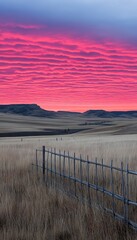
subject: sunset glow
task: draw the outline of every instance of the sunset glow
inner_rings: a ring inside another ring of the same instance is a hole
[[[18,17],[16,19],[12,16],[8,17],[6,16],[1,16],[0,31],[0,104],[25,103],[35,103],[48,110],[56,110],[85,111],[89,109],[122,110],[137,110],[137,47],[136,36],[126,32],[121,35],[116,36],[117,33],[105,28],[103,33],[103,26],[100,32],[98,27],[92,29],[87,27],[81,26],[81,28],[76,25],[62,24],[48,21],[43,22],[39,22],[27,20],[25,21]]]

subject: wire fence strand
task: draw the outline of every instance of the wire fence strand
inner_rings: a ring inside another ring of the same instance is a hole
[[[112,160],[110,165],[105,165],[103,158],[100,163],[96,158],[95,161],[90,161],[88,155],[86,160],[82,159],[81,154],[79,158],[75,154],[72,156],[64,151],[63,153],[59,150],[57,153],[56,149],[46,149],[44,145],[41,150],[36,148],[36,158],[33,166],[35,166],[38,173],[38,169],[42,169],[43,181],[49,186],[59,187],[62,191],[66,193],[70,196],[78,198],[80,200],[85,201],[91,206],[94,202],[98,205],[103,209],[110,213],[117,219],[121,220],[129,226],[137,230],[137,217],[134,218],[136,219],[132,219],[133,213],[137,216],[137,201],[131,198],[129,188],[129,179],[134,176],[137,181],[137,172],[129,169],[128,164],[127,164],[125,169],[122,161],[120,168],[115,167]]]

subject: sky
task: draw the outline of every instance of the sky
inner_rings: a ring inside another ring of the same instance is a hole
[[[107,0],[25,0],[0,0],[0,104],[4,104],[35,103],[48,110],[55,110],[78,111],[83,112],[90,109],[119,110],[137,110],[137,0],[117,0],[113,1]]]

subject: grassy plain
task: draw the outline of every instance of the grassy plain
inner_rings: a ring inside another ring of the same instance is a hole
[[[49,133],[55,134],[56,130],[76,130],[86,134],[87,137],[87,135],[114,134],[137,134],[137,119],[135,118],[96,118],[97,117],[90,118],[78,116],[75,116],[74,118],[73,114],[68,116],[63,116],[63,114],[61,118],[44,118],[32,117],[17,115],[8,114],[4,114],[0,113],[0,134],[5,133],[29,132],[28,136],[29,135],[30,135],[34,132],[40,132],[40,134],[45,132],[45,136]],[[64,131],[64,135],[65,134],[67,133]]]
[[[137,170],[137,134],[131,134],[136,132],[137,121],[133,120],[110,120],[112,123],[106,126],[99,125],[95,125],[96,120],[94,118],[94,124],[88,126],[84,125],[85,128],[90,127],[76,134],[66,135],[28,137],[0,138],[0,239],[5,240],[11,240],[15,239],[28,240],[34,239],[39,240],[65,240],[70,239],[74,240],[103,239],[137,239],[136,233],[133,230],[127,229],[123,223],[116,221],[110,216],[106,214],[97,207],[90,209],[85,205],[81,204],[75,200],[71,199],[60,193],[52,189],[48,189],[41,181],[38,181],[37,177],[32,169],[31,163],[35,161],[35,149],[40,148],[44,145],[48,148],[54,148],[69,151],[71,153],[76,152],[77,155],[82,154],[84,159],[88,154],[90,159],[95,159],[96,156],[100,161],[103,157],[105,162],[109,164],[110,160],[114,159],[114,165],[119,165],[121,161],[128,163],[131,169]],[[47,128],[81,128],[85,120],[81,119],[65,119],[63,120],[30,118],[18,116],[12,116],[8,117],[3,114],[0,119],[0,132],[32,131],[38,131]],[[132,183],[134,196],[137,199],[137,193]],[[97,121],[103,121],[99,119]]]

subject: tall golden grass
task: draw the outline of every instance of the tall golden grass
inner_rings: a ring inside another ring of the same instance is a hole
[[[21,139],[5,140],[0,140],[0,239],[5,240],[15,239],[28,240],[34,239],[39,240],[61,240],[72,239],[76,240],[95,239],[137,239],[135,231],[127,228],[123,223],[116,221],[110,216],[102,211],[97,206],[90,208],[52,189],[48,188],[42,183],[40,174],[38,179],[38,177],[32,169],[31,163],[35,160],[35,149],[39,148],[43,145],[72,152],[80,153],[84,156],[88,154],[92,159],[96,156],[101,159],[103,157],[106,162],[113,158],[117,165],[119,160],[129,161],[131,166],[136,166],[137,152],[136,143],[136,139],[124,139],[117,141],[108,137],[108,141],[106,138],[101,141],[99,139],[81,138],[76,137],[60,139],[60,136],[57,141],[55,138],[45,139],[43,138],[39,139],[35,139],[24,138],[22,142]]]

